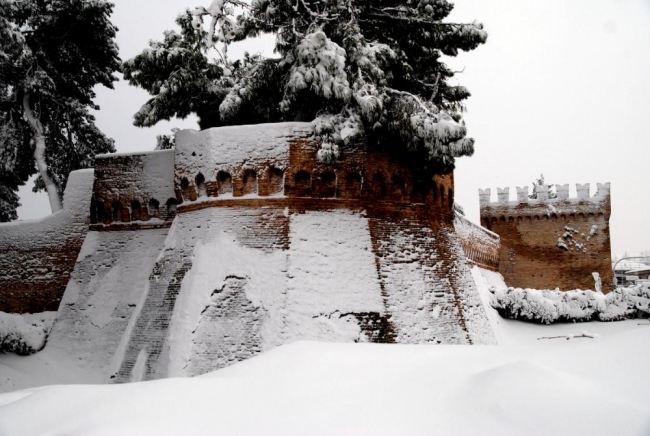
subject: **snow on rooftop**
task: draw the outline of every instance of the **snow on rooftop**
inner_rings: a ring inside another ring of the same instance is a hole
[[[618,262],[613,262],[613,265],[616,269],[616,271],[623,272],[634,270],[645,270],[650,269],[650,265],[642,262],[634,261],[622,261]]]

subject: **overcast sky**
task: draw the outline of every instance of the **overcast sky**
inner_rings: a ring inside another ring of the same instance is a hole
[[[457,76],[459,83],[469,88],[473,96],[467,101],[466,120],[470,134],[477,141],[474,157],[459,159],[456,172],[456,200],[464,207],[469,218],[478,221],[478,188],[492,188],[494,202],[497,187],[511,187],[511,199],[515,198],[515,187],[529,185],[542,172],[549,183],[571,184],[571,195],[575,197],[575,183],[591,183],[591,194],[595,192],[597,182],[612,182],[611,240],[614,253],[650,251],[650,142],[648,133],[650,117],[650,0],[458,0],[449,21],[482,21],[490,35],[486,44],[449,62],[457,70],[465,70]],[[146,93],[120,81],[113,90],[99,89],[97,102],[102,107],[96,118],[100,129],[115,140],[118,152],[154,149],[156,135],[169,132],[172,127],[197,128],[195,119],[175,120],[146,129],[132,127],[132,116],[149,97]],[[118,40],[122,60],[130,59],[141,51],[150,39],[161,39],[163,30],[175,28],[174,18],[186,8],[209,4],[210,0],[112,0],[115,5],[113,21],[119,29]],[[25,196],[19,214],[21,219],[38,217],[49,213],[46,195]],[[272,39],[267,37],[240,49],[272,55]],[[235,47],[228,53],[234,57],[239,50]]]

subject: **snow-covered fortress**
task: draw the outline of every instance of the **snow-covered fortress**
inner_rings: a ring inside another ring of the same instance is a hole
[[[491,189],[479,190],[481,221],[482,226],[498,234],[501,239],[498,264],[499,270],[508,286],[537,289],[597,289],[597,282],[602,282],[602,292],[610,292],[613,287],[612,278],[609,221],[611,212],[610,183],[599,183],[595,194],[590,196],[590,184],[576,184],[577,198],[569,197],[569,184],[556,185],[556,194],[550,199],[548,186],[538,187],[532,199],[527,187],[517,188],[517,198],[511,201],[509,188],[499,189],[497,202],[490,201]]]
[[[418,183],[405,163],[386,152],[365,150],[362,145],[344,153],[335,166],[317,163],[317,148],[309,123],[283,123],[178,132],[175,150],[98,157],[94,171],[73,172],[66,192],[64,211],[37,222],[4,225],[1,240],[0,310],[14,313],[59,310],[47,345],[78,356],[87,365],[118,382],[203,373],[246,358],[278,345],[300,339],[410,343],[494,343],[494,336],[468,266],[473,263],[496,270],[499,237],[454,214],[453,174],[438,174],[425,183]]]

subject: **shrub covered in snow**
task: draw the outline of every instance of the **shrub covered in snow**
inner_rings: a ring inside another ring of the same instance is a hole
[[[27,355],[35,353],[43,349],[46,343],[56,312],[45,312],[37,314],[27,314],[23,315],[0,312],[0,352],[7,353],[15,353],[21,355]]]
[[[608,294],[604,294],[587,290],[577,290],[567,291],[512,288],[491,289],[493,295],[492,306],[505,318],[516,319],[548,324],[556,322],[581,322],[594,320],[607,321],[613,321],[631,318],[650,316],[650,284],[644,284],[625,288],[618,288]]]

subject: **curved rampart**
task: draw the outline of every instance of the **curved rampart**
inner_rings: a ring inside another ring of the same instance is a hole
[[[541,187],[534,192],[536,198],[530,198],[527,187],[517,189],[517,199],[511,202],[509,188],[497,189],[497,202],[490,201],[491,189],[479,190],[481,218],[481,224],[501,237],[499,270],[509,286],[539,289],[595,289],[597,284],[593,273],[597,273],[602,284],[602,291],[607,292],[612,289],[611,254],[609,232],[609,219],[611,212],[610,183],[599,183],[595,194],[590,197],[590,184],[577,184],[577,197],[569,198],[569,185],[556,185],[556,195],[550,199],[548,187]]]
[[[454,219],[454,227],[456,232],[459,237],[465,255],[470,262],[480,267],[494,271],[498,271],[499,263],[500,237],[496,234],[474,223],[463,216],[457,213]]]
[[[177,133],[175,164],[175,189],[180,211],[214,206],[225,200],[247,200],[257,208],[261,197],[297,198],[339,201],[359,201],[363,203],[387,202],[398,203],[426,203],[439,218],[451,222],[454,197],[453,173],[436,175],[431,180],[417,181],[408,166],[389,153],[377,150],[369,150],[360,143],[353,149],[343,149],[340,159],[334,164],[322,164],[317,159],[318,143],[313,137],[310,123],[295,122],[219,128],[201,131],[185,130]]]
[[[70,173],[64,196],[63,210],[41,219],[0,224],[0,311],[11,313],[36,313],[46,311],[56,311],[66,287],[88,228],[88,213],[93,177],[93,170],[78,170]]]
[[[116,154],[98,156],[95,161],[95,174],[90,211],[90,221],[92,230],[105,230],[130,228],[134,229],[169,226],[175,215],[177,203],[173,185],[174,169],[174,150],[165,150],[142,153]]]

